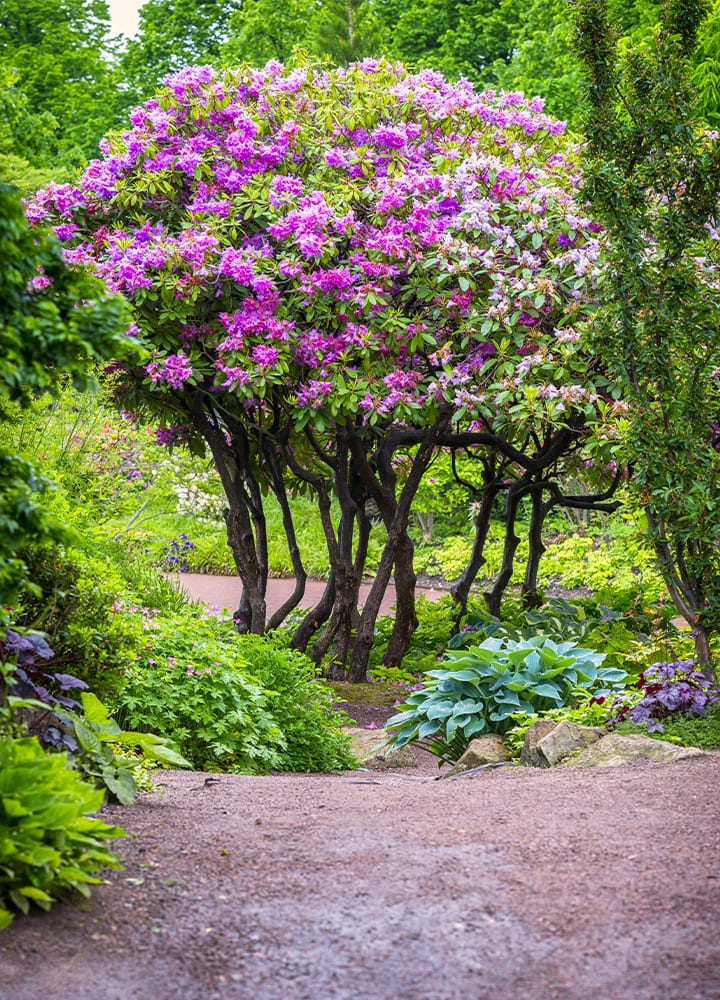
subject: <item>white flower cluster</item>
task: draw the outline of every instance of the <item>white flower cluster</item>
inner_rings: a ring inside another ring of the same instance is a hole
[[[223,510],[226,505],[224,497],[208,490],[206,482],[200,479],[189,481],[182,485],[178,484],[174,485],[174,492],[177,499],[177,512],[183,514],[190,514],[199,520],[208,523],[214,523],[223,519]]]

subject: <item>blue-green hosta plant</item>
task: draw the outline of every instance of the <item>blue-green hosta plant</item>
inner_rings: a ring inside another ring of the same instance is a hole
[[[390,745],[399,748],[410,743],[419,744],[441,758],[441,763],[457,760],[474,737],[487,733],[503,734],[513,726],[515,713],[540,714],[548,710],[572,704],[580,693],[590,693],[598,698],[607,697],[627,676],[624,670],[601,667],[605,655],[567,642],[556,643],[545,636],[521,640],[490,638],[465,650],[447,655],[442,666],[427,673],[423,687],[409,696],[399,713],[385,723],[391,737]]]

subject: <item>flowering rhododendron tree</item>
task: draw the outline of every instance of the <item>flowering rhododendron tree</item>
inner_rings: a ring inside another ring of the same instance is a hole
[[[155,417],[164,441],[204,439],[213,456],[226,492],[228,537],[244,587],[238,626],[258,632],[264,628],[267,551],[262,495],[268,484],[280,500],[299,587],[274,624],[299,600],[305,577],[285,493],[288,480],[317,491],[333,567],[324,602],[308,616],[301,645],[322,622],[341,665],[352,655],[352,676],[363,678],[380,599],[394,570],[398,587],[396,658],[413,629],[412,547],[406,529],[412,499],[438,446],[479,447],[501,456],[515,510],[523,495],[542,494],[567,454],[579,448],[600,413],[592,366],[576,328],[590,309],[598,251],[597,230],[576,204],[577,168],[560,123],[544,115],[541,100],[527,101],[517,94],[476,93],[468,82],[450,84],[434,71],[410,75],[401,67],[368,60],[343,70],[285,69],[278,64],[217,72],[208,67],[190,68],[168,79],[164,90],[131,114],[131,128],[105,142],[102,159],[92,162],[76,186],[56,186],[39,193],[28,210],[32,219],[51,219],[69,261],[90,266],[134,305],[135,323],[153,355],[142,367],[124,368],[123,405]],[[372,500],[388,536],[373,589],[358,619],[357,596],[370,524],[367,503]],[[340,524],[329,518],[331,492],[340,500]],[[392,461],[400,450],[407,463],[399,480]]]

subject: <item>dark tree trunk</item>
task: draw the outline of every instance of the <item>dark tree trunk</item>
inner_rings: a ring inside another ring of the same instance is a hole
[[[419,624],[415,607],[415,590],[417,578],[413,566],[414,547],[407,533],[403,533],[398,545],[394,575],[396,591],[396,610],[394,626],[382,662],[386,667],[399,667],[409,648],[412,636]]]
[[[308,612],[294,633],[289,648],[305,652],[309,641],[318,629],[327,622],[331,614],[335,598],[335,572],[331,569],[322,595],[315,607]]]
[[[503,553],[503,559],[500,571],[491,590],[484,595],[489,613],[495,617],[500,619],[501,611],[501,602],[506,588],[512,577],[515,553],[520,540],[515,531],[515,527],[518,505],[522,495],[522,489],[525,484],[520,480],[511,486],[507,496],[506,507],[504,548]]]
[[[540,561],[546,549],[542,539],[542,530],[545,518],[552,505],[552,501],[543,504],[541,487],[537,488],[531,494],[532,510],[528,536],[529,546],[528,558],[523,583],[521,589],[522,605],[529,609],[541,607],[543,603],[543,595],[538,591],[537,580]]]
[[[265,631],[267,570],[267,544],[265,520],[261,492],[251,466],[249,437],[240,424],[232,427],[231,444],[227,442],[225,428],[203,393],[197,391],[192,404],[193,422],[209,446],[228,502],[228,508],[224,511],[228,541],[243,588],[240,604],[234,615],[237,631],[261,634]]]
[[[475,535],[472,552],[469,560],[461,575],[451,587],[451,593],[457,608],[457,623],[466,614],[468,600],[471,588],[482,566],[485,562],[484,549],[489,531],[492,510],[495,499],[500,491],[500,483],[493,483],[487,485],[483,491],[479,509],[474,517]]]
[[[243,583],[243,591],[241,601],[235,617],[236,626],[239,631],[261,634],[265,631],[266,606],[265,597],[266,576],[257,562],[255,542],[247,509],[243,507],[227,508],[224,513],[227,530],[228,540],[238,571]]]
[[[298,544],[284,479],[274,450],[270,448],[266,457],[268,467],[270,471],[274,492],[281,509],[284,528],[295,579],[295,586],[292,594],[271,617],[267,625],[268,631],[278,627],[300,602],[304,596],[307,576],[302,560]]]
[[[391,449],[376,457],[381,482],[377,481],[366,462],[357,462],[358,469],[369,492],[377,501],[388,529],[388,536],[372,587],[364,606],[357,629],[350,669],[350,679],[356,683],[366,681],[369,656],[374,639],[375,622],[394,567],[405,542],[410,509],[421,481],[433,456],[438,436],[445,426],[444,421],[439,420],[420,445],[414,457],[410,471],[397,501],[394,496],[395,473],[391,470]],[[405,576],[400,578],[403,584],[412,580],[412,586],[407,595],[398,594],[398,600],[406,609],[405,598],[414,599],[414,573],[412,569],[412,544],[402,551],[401,559],[404,563]],[[406,615],[404,627],[409,627],[410,617]]]

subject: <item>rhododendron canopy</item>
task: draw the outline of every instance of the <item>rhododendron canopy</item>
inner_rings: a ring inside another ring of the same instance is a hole
[[[417,448],[418,483],[436,445],[458,442],[491,446],[528,477],[555,464],[602,412],[578,327],[592,309],[599,231],[575,201],[578,172],[561,124],[543,113],[542,102],[515,94],[477,93],[468,82],[450,84],[434,71],[409,74],[400,67],[366,60],[345,70],[285,69],[278,64],[215,73],[210,67],[190,68],[168,79],[165,89],[131,114],[131,127],[103,144],[103,159],[92,162],[76,186],[54,186],[39,194],[29,208],[32,220],[51,220],[69,261],[90,266],[134,305],[136,327],[153,353],[141,369],[127,369],[126,395],[157,415],[167,441],[191,428],[204,434],[219,465],[232,511],[242,505],[257,534],[259,497],[248,483],[249,468],[282,424],[286,457],[299,464],[303,446],[317,467],[325,454],[337,473],[338,435],[342,434],[369,495],[395,488],[373,472],[372,456],[393,433],[398,447]],[[390,544],[397,546],[411,497],[397,493],[384,514]]]

